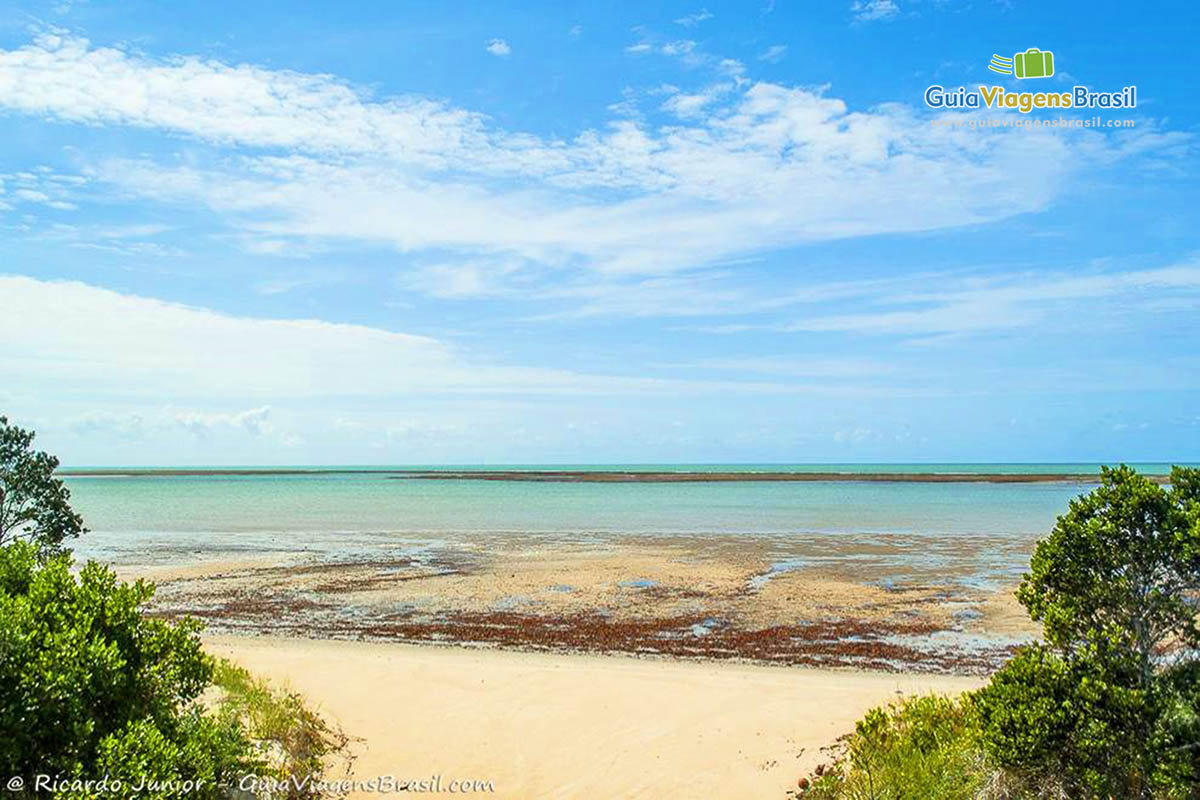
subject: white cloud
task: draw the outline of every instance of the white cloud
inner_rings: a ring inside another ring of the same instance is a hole
[[[301,271],[291,269],[274,277],[258,281],[253,286],[254,291],[263,295],[275,295],[284,294],[298,290],[303,290],[324,287],[339,283],[344,280],[344,276],[338,272],[330,270],[323,270]]]
[[[201,436],[210,435],[215,429],[230,428],[243,431],[254,436],[262,436],[272,432],[272,426],[270,421],[271,407],[265,405],[260,407],[232,413],[218,413],[179,409],[168,409],[168,415],[172,421],[194,435]]]
[[[711,56],[701,52],[699,45],[695,40],[687,39],[675,40],[659,43],[643,29],[639,27],[634,29],[640,36],[641,40],[625,48],[625,52],[632,54],[647,54],[654,53],[674,58],[687,67],[692,68],[708,65],[710,66],[719,61]]]
[[[157,224],[128,224],[122,225],[53,223],[30,235],[31,239],[60,243],[72,248],[87,249],[133,256],[161,256],[180,255],[179,248],[165,246],[153,240],[156,236],[169,230],[169,226]]]
[[[448,149],[481,145],[486,139],[482,117],[422,98],[404,97],[370,103],[361,92],[329,76],[274,71],[247,65],[230,66],[208,59],[185,57],[154,61],[114,48],[92,48],[86,40],[47,33],[25,47],[0,53],[0,104],[11,110],[89,124],[122,124],[192,135],[213,142],[327,153],[404,152],[412,162],[444,164]]]
[[[732,84],[715,84],[695,93],[687,93],[676,90],[671,92],[670,96],[663,103],[661,108],[670,112],[683,119],[694,118],[701,114],[705,108],[712,105],[722,96],[734,88]]]
[[[1149,120],[1133,139],[1106,138],[1101,132],[1032,130],[980,133],[930,125],[927,117],[900,103],[853,111],[823,90],[749,81],[738,61],[709,62],[727,78],[703,89],[678,91],[661,107],[671,118],[654,125],[636,115],[629,96],[621,105],[627,117],[563,140],[500,129],[483,115],[417,96],[378,98],[334,78],[189,57],[155,59],[61,35],[46,35],[17,50],[0,51],[0,108],[66,121],[147,128],[211,143],[219,156],[182,161],[100,160],[86,169],[85,179],[138,197],[217,210],[247,248],[258,252],[345,242],[367,243],[413,253],[450,251],[498,264],[518,260],[538,269],[584,269],[608,274],[663,275],[790,245],[845,237],[930,230],[980,223],[1042,209],[1055,199],[1066,181],[1081,170],[1121,158],[1167,152],[1188,137],[1156,131]],[[695,43],[687,40],[659,47],[676,55],[694,56]]]
[[[496,38],[492,38],[486,45],[486,51],[498,57],[505,57],[511,54],[511,46],[504,39]]]
[[[675,394],[681,391],[736,392],[791,392],[795,387],[762,383],[683,381],[579,373],[565,370],[500,365],[475,358],[437,339],[362,326],[303,319],[268,319],[232,316],[208,310],[103,289],[76,282],[43,281],[21,276],[0,276],[0,294],[5,300],[5,313],[0,316],[0,370],[6,385],[57,399],[105,397],[112,401],[152,403],[183,397],[216,402],[258,403],[232,417],[191,410],[168,414],[175,423],[188,428],[234,426],[266,433],[269,414],[262,407],[284,399],[452,395]]]
[[[291,430],[277,426],[273,420],[273,409],[267,405],[239,410],[204,410],[167,405],[157,408],[150,405],[139,411],[89,411],[66,418],[61,427],[80,439],[107,443],[115,446],[172,441],[178,446],[180,442],[179,434],[183,434],[183,441],[211,444],[219,440],[234,442],[241,441],[243,445],[295,447],[303,443],[303,438]]]
[[[68,423],[68,427],[75,433],[85,436],[101,435],[128,440],[140,439],[145,432],[145,423],[143,417],[138,413],[122,414],[100,411],[89,411],[72,418]]]
[[[917,290],[862,297],[859,304],[875,310],[850,313],[812,316],[798,320],[783,328],[792,331],[849,332],[867,334],[931,335],[964,334],[1022,328],[1053,323],[1081,328],[1109,324],[1125,313],[1157,313],[1162,293],[1174,293],[1174,298],[1192,309],[1200,307],[1200,264],[1194,261],[1164,268],[1087,275],[1073,274],[1011,275],[1004,278],[961,280],[937,291]]]
[[[695,27],[707,20],[714,18],[715,15],[710,12],[706,8],[675,20],[677,24],[690,28]]]
[[[743,63],[735,59],[726,58],[720,60],[717,64],[717,69],[722,73],[734,79],[735,82],[738,87],[749,85],[750,81],[745,77],[746,69]]]
[[[35,168],[14,173],[0,173],[0,210],[12,209],[24,205],[26,211],[30,211],[29,205],[40,205],[60,211],[70,211],[78,209],[75,201],[80,185],[87,182],[81,176],[60,174],[45,166]]]
[[[788,49],[786,45],[779,44],[768,47],[759,57],[759,60],[772,63],[776,63],[782,60]]]
[[[873,21],[889,19],[897,16],[901,11],[895,0],[855,0],[851,6],[851,10],[857,20],[864,21]]]
[[[664,55],[673,56],[678,56],[690,54],[695,50],[697,43],[691,40],[677,40],[665,44],[661,47],[661,51]]]
[[[509,294],[510,290],[505,284],[505,279],[520,272],[524,263],[516,259],[478,259],[466,261],[424,264],[400,283],[404,286],[435,297],[456,299],[485,297]]]
[[[0,316],[0,339],[7,343],[0,362],[12,382],[36,381],[87,388],[93,393],[158,397],[257,398],[341,395],[370,395],[438,391],[569,391],[577,378],[562,372],[473,366],[450,346],[430,338],[353,325],[334,324],[315,320],[277,320],[236,317],[196,308],[113,292],[74,282],[47,282],[13,276],[0,278],[0,295],[5,297],[6,313]]]

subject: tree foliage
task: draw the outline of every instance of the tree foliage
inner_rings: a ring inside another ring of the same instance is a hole
[[[218,796],[218,788],[250,765],[248,744],[235,721],[206,715],[197,700],[211,680],[213,666],[200,647],[197,622],[186,620],[174,623],[142,616],[140,606],[153,594],[151,585],[119,583],[112,571],[92,561],[73,575],[70,556],[59,555],[43,561],[33,543],[18,541],[0,550],[0,775],[54,775],[66,780],[108,777],[122,780],[127,787],[145,780],[177,783],[188,780],[201,782],[196,797]]]
[[[1200,597],[1200,470],[1175,468],[1167,489],[1124,466],[1103,471],[1099,488],[1073,501],[1047,538],[1038,543],[1017,596],[1033,619],[1043,623],[1043,642],[1024,649],[975,696],[986,745],[997,763],[1039,782],[1057,782],[1071,797],[1189,797],[1200,780],[1200,664],[1197,602]]]
[[[1158,653],[1168,647],[1176,648],[1200,646],[1200,631],[1196,626],[1197,594],[1200,590],[1200,470],[1175,468],[1167,490],[1127,466],[1103,470],[1101,487],[1073,501],[1048,538],[1038,543],[1031,561],[1031,570],[1017,593],[1033,619],[1042,622],[1045,642],[1070,657],[1094,657],[1132,666],[1144,688],[1152,681]]]
[[[841,760],[829,771],[822,770],[801,794],[805,799],[881,800],[885,798],[1108,799],[1200,800],[1200,638],[1197,634],[1197,612],[1200,595],[1200,470],[1174,468],[1167,489],[1123,466],[1102,471],[1101,486],[1073,501],[1047,538],[1039,542],[1017,596],[1033,618],[1043,623],[1042,641],[1023,648],[979,690],[958,701],[923,699],[869,712],[850,737]]]
[[[16,539],[25,539],[33,543],[44,557],[60,551],[64,539],[77,536],[85,531],[81,516],[72,510],[69,504],[70,493],[62,481],[53,476],[60,462],[53,456],[33,449],[34,433],[11,424],[6,417],[0,415],[0,547]]]
[[[115,797],[210,798],[236,796],[239,777],[250,774],[276,779],[278,788],[256,792],[259,797],[314,798],[328,757],[342,756],[348,740],[305,706],[300,696],[275,690],[231,664],[216,665],[200,648],[200,623],[189,617],[174,623],[143,614],[155,588],[146,582],[121,583],[110,569],[91,561],[76,572],[62,541],[85,531],[80,516],[70,509],[68,489],[53,475],[59,460],[32,448],[33,433],[14,427],[0,415],[0,776],[24,778],[27,787],[15,797],[104,798]],[[39,789],[33,780],[41,774],[56,781],[49,790]]]

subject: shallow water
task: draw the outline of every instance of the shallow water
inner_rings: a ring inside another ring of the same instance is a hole
[[[67,477],[73,502],[93,532],[76,543],[78,555],[123,563],[187,561],[213,553],[293,552],[326,556],[363,555],[402,544],[460,542],[483,534],[546,535],[592,539],[616,535],[727,537],[775,537],[787,541],[810,540],[834,551],[845,545],[888,548],[902,567],[906,554],[921,560],[930,539],[954,542],[973,537],[1029,543],[1047,532],[1070,499],[1089,488],[1078,484],[894,483],[829,482],[825,483],[541,483],[463,480],[395,480],[381,474],[324,474],[85,477]],[[753,465],[747,466],[655,465],[638,468],[673,469],[941,472],[1087,472],[1096,465],[923,464],[919,465]]]

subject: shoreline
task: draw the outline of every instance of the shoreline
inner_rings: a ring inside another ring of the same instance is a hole
[[[738,482],[857,482],[884,483],[1043,483],[1094,484],[1101,480],[1098,473],[870,472],[733,471],[593,470],[429,470],[298,468],[294,469],[178,468],[150,469],[120,468],[88,470],[66,469],[56,472],[59,477],[70,478],[264,477],[269,476],[375,476],[392,480],[433,480],[561,483],[715,483]],[[1149,479],[1159,483],[1168,483],[1168,475],[1147,475]]]
[[[494,781],[494,797],[779,797],[818,764],[832,760],[827,750],[868,709],[907,694],[960,692],[982,684],[979,678],[641,657],[631,654],[542,653],[458,646],[205,634],[205,648],[298,693],[353,739],[353,779],[364,780],[385,775],[414,779],[436,776]]]

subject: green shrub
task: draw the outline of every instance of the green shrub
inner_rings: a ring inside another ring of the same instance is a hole
[[[1152,719],[1151,698],[1138,687],[1110,679],[1087,663],[1068,661],[1044,646],[1031,646],[1023,650],[994,675],[989,685],[975,694],[983,741],[992,760],[1028,785],[1058,786],[1068,797],[1140,797],[1148,782],[1141,766],[1146,755],[1148,731],[1136,736],[1146,719]]]
[[[350,740],[339,730],[331,727],[323,718],[308,707],[300,695],[273,687],[252,675],[245,669],[226,660],[218,660],[215,666],[213,682],[220,694],[214,704],[223,718],[233,720],[245,730],[263,761],[260,774],[270,777],[289,788],[287,798],[315,797],[314,783],[340,759],[348,769],[351,764],[347,746]]]
[[[1200,782],[1200,727],[1196,722],[1200,704],[1200,637],[1195,620],[1200,591],[1200,470],[1175,468],[1167,490],[1126,467],[1103,470],[1101,487],[1073,501],[1047,538],[1038,543],[1018,596],[1035,620],[1043,621],[1043,644],[1023,649],[976,695],[984,743],[997,766],[1033,781],[1056,781],[1070,797],[1175,798],[1196,797],[1195,788]]]
[[[229,783],[256,766],[248,740],[233,719],[207,716],[197,701],[212,677],[212,661],[201,651],[197,623],[188,619],[177,623],[143,617],[140,607],[153,593],[152,585],[119,583],[111,570],[92,562],[73,575],[69,555],[54,556],[42,562],[36,546],[20,540],[0,549],[0,775],[23,776],[31,787],[34,776],[42,773],[64,779],[120,779],[128,786],[147,780],[204,782],[192,796],[217,796],[217,784]],[[87,791],[65,791],[65,796],[89,796]]]
[[[295,695],[273,691],[238,667],[222,662],[215,670],[220,695],[215,702],[202,696],[214,680],[214,662],[201,651],[198,622],[189,618],[175,623],[143,616],[142,608],[155,591],[150,583],[119,583],[111,570],[91,561],[75,575],[62,541],[85,532],[82,520],[68,505],[69,491],[54,475],[58,459],[32,449],[34,433],[15,427],[0,415],[0,776],[25,779],[25,796],[52,794],[64,798],[126,797],[226,797],[246,774],[276,779],[285,790],[257,794],[291,798],[315,796],[326,758],[345,747],[346,738],[333,731]],[[49,791],[38,786],[37,776],[48,776],[53,783]]]
[[[1196,626],[1200,598],[1200,470],[1175,468],[1167,489],[1124,467],[1103,470],[1101,487],[1073,501],[1048,537],[1038,543],[1018,595],[1033,619],[1043,623],[1043,642],[1023,648],[980,690],[957,701],[924,698],[869,712],[849,738],[843,755],[831,771],[816,778],[803,797],[847,800],[906,798],[1030,798],[1200,800],[1200,629]]]
[[[974,798],[987,783],[989,774],[985,765],[969,703],[964,700],[922,695],[886,707],[873,709],[857,723],[855,731],[844,742],[843,755],[832,769],[813,779],[812,784],[803,794],[804,800],[927,800],[932,797],[953,800]]]

